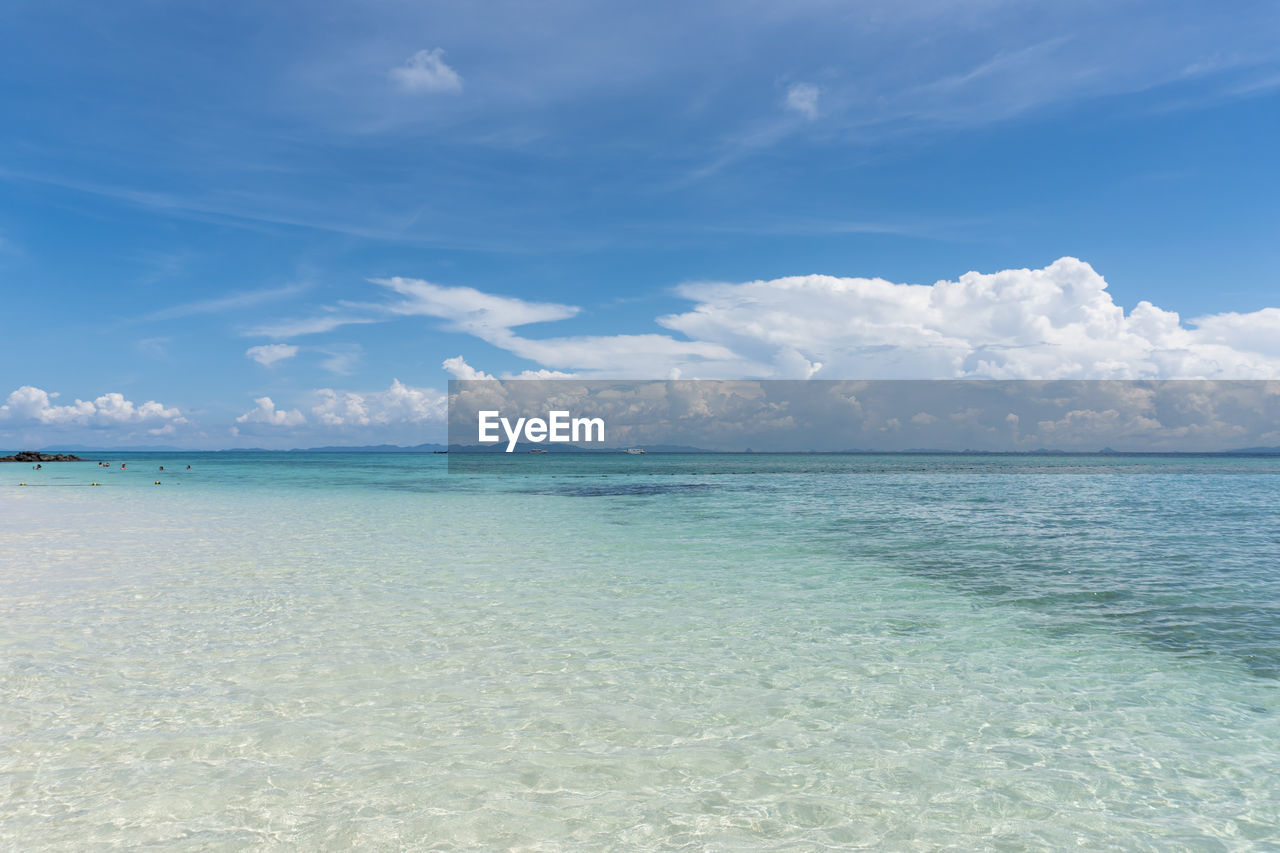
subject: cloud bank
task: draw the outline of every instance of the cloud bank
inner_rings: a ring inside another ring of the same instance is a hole
[[[416,388],[408,386],[396,379],[387,390],[371,392],[339,391],[329,388],[319,389],[314,392],[320,401],[310,409],[317,423],[330,427],[358,427],[383,426],[395,424],[408,425],[444,422],[447,409],[447,396],[442,392],[427,388]]]
[[[117,392],[106,393],[92,400],[75,399],[72,404],[58,405],[52,401],[60,395],[32,386],[22,386],[9,394],[5,403],[0,406],[0,424],[19,427],[36,426],[59,428],[85,427],[95,429],[113,428],[124,434],[136,431],[131,427],[143,427],[149,435],[161,435],[173,433],[175,427],[189,422],[179,409],[151,400],[137,405]]]
[[[348,323],[368,324],[413,317],[438,319],[446,330],[471,336],[530,364],[503,372],[468,363],[462,354],[445,360],[440,367],[455,378],[704,379],[1280,379],[1280,308],[1210,314],[1187,320],[1144,299],[1128,310],[1114,302],[1104,278],[1087,263],[1068,256],[1043,268],[967,274],[929,284],[897,283],[885,279],[807,275],[755,281],[686,283],[676,289],[689,308],[653,319],[658,330],[609,334],[537,336],[524,328],[576,318],[579,306],[534,301],[403,277],[372,280],[388,297],[384,302],[316,306],[314,318],[266,324],[300,335],[328,333]],[[419,435],[421,425],[444,421],[445,394],[395,380],[383,391],[320,389],[300,392],[283,407],[267,396],[234,420],[248,431],[293,429],[311,433],[361,431]],[[34,426],[145,426],[155,435],[188,421],[178,410],[153,401],[135,405],[118,393],[58,406],[44,390],[24,385],[0,407],[0,423]],[[348,371],[362,352],[356,345],[332,342],[307,348],[330,356],[323,366],[337,373]],[[263,365],[276,366],[296,356],[301,347],[277,342],[249,348],[245,355]],[[1051,438],[1057,429],[1080,433],[1088,424],[1079,416],[1060,425],[1011,421],[1010,428]],[[921,427],[953,415],[921,410],[904,413],[901,425]]]
[[[236,418],[236,423],[247,429],[236,428],[234,434],[267,434],[253,427],[281,428],[305,427],[323,430],[359,430],[363,428],[397,426],[416,426],[445,423],[447,408],[447,394],[436,389],[410,386],[395,378],[386,390],[362,391],[321,388],[305,393],[310,401],[305,414],[301,408],[282,409],[268,396],[254,398],[255,407]]]
[[[1016,269],[987,274],[975,272],[927,285],[898,283],[877,279],[809,275],[736,283],[689,283],[676,292],[693,303],[689,310],[656,318],[657,324],[683,337],[661,334],[527,338],[496,322],[465,329],[521,358],[583,377],[818,378],[910,379],[973,378],[1010,379],[1111,379],[1178,378],[1252,379],[1280,377],[1280,309],[1206,315],[1186,322],[1176,313],[1142,300],[1129,312],[1113,301],[1104,278],[1085,262],[1067,256],[1041,269]]]
[[[538,337],[516,330],[527,325],[571,319],[582,312],[578,306],[532,301],[403,277],[371,280],[397,297],[383,304],[322,308],[335,321],[306,328],[306,321],[283,320],[273,326],[299,334],[329,331],[347,322],[370,323],[411,316],[439,318],[448,330],[468,334],[533,364],[521,375],[620,378],[1123,379],[1252,379],[1280,377],[1280,308],[1206,315],[1187,320],[1144,299],[1128,311],[1113,301],[1105,279],[1086,262],[1066,256],[1041,269],[1013,269],[990,273],[973,272],[930,284],[895,283],[884,279],[809,275],[743,282],[703,282],[682,284],[675,291],[691,303],[688,310],[654,318],[662,332]],[[485,370],[458,357],[442,365],[454,376],[465,379]]]

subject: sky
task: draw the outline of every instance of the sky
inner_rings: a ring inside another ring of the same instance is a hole
[[[556,376],[599,378],[1280,378],[1280,6],[1274,3],[1108,2],[708,2],[697,4],[333,2],[8,2],[0,9],[0,442],[11,449],[69,446],[283,447],[440,441],[449,378]]]

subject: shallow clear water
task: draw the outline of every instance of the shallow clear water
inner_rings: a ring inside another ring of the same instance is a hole
[[[1280,459],[1059,457],[608,457],[550,477],[522,458],[505,477],[447,475],[444,456],[303,454],[117,455],[110,471],[88,464],[0,467],[0,849],[113,847],[372,849],[935,849],[1263,849],[1280,837]]]

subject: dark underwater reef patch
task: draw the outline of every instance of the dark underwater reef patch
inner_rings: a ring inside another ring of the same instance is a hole
[[[520,490],[525,494],[542,494],[572,497],[610,497],[621,496],[638,497],[662,495],[706,493],[722,487],[710,484],[698,483],[618,483],[564,483]]]

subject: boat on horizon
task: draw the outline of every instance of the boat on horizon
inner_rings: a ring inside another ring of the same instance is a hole
[[[647,453],[643,448],[631,448],[621,451],[624,453],[630,455],[639,455]]]

